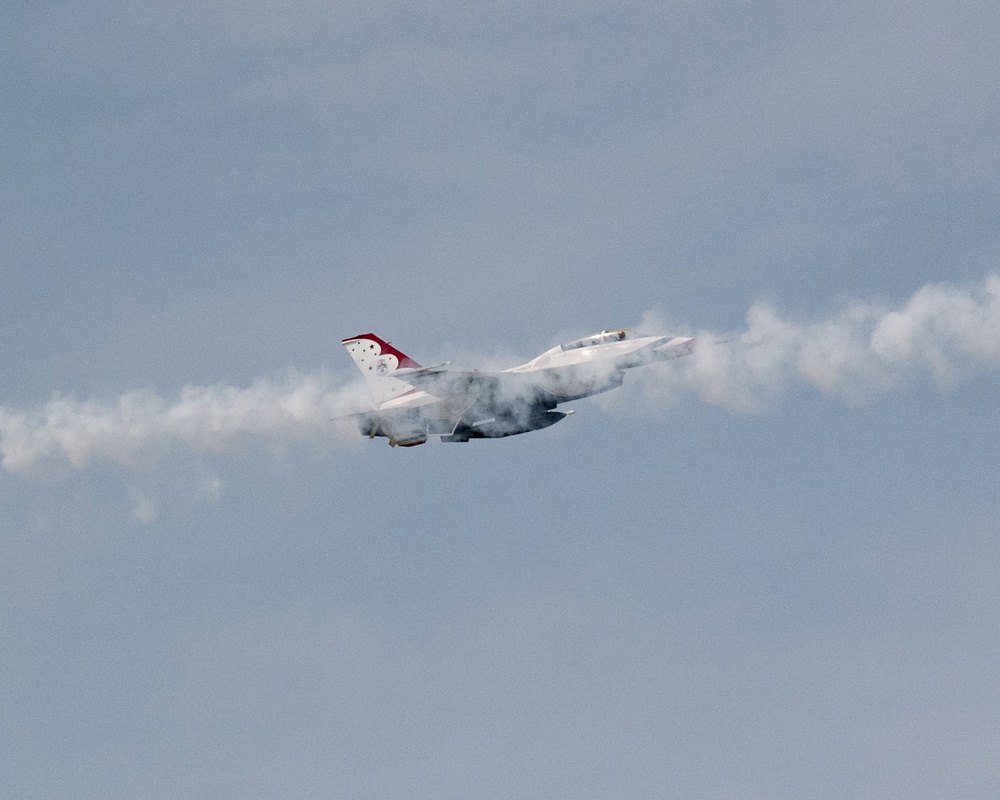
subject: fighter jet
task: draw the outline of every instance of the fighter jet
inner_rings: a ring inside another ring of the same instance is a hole
[[[524,364],[500,371],[483,372],[451,370],[448,363],[426,368],[371,332],[343,339],[342,344],[364,376],[372,392],[374,409],[354,415],[364,436],[387,438],[390,445],[407,447],[423,444],[433,435],[445,442],[466,442],[472,439],[505,437],[549,427],[574,412],[557,410],[557,405],[621,387],[627,369],[690,355],[696,342],[693,337],[633,336],[628,329],[613,329],[558,345]]]

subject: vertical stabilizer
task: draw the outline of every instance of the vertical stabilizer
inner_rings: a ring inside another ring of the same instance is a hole
[[[371,332],[342,340],[343,345],[365,378],[372,391],[375,404],[381,404],[416,388],[393,375],[399,368],[420,368],[419,364]]]

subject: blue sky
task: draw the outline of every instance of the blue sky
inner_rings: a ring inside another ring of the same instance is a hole
[[[504,4],[488,10],[456,4],[186,3],[6,3],[0,53],[2,212],[0,318],[0,627],[5,647],[0,666],[0,795],[15,797],[996,797],[998,603],[996,368],[1000,360],[997,221],[1000,114],[995,5],[986,2],[842,3],[830,8],[778,2]],[[516,364],[560,340],[629,323],[735,339],[724,351],[630,376],[620,392],[574,404],[578,413],[552,429],[510,439],[397,450],[347,434],[327,419],[361,399],[340,338],[372,330],[423,363]]]

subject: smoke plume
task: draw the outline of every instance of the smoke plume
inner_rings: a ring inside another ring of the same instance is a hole
[[[732,334],[695,332],[701,344],[694,355],[657,368],[634,369],[627,383],[639,383],[646,394],[661,400],[693,393],[705,401],[737,411],[760,411],[792,385],[807,385],[855,404],[925,376],[946,387],[973,371],[1000,363],[1000,276],[990,276],[980,285],[963,289],[939,283],[923,287],[898,309],[868,302],[852,302],[828,318],[798,322],[782,316],[772,305],[758,303],[749,308],[745,330]],[[128,467],[144,467],[175,451],[214,454],[228,453],[250,443],[280,449],[301,441],[329,448],[360,441],[354,422],[336,418],[368,406],[360,383],[347,384],[327,372],[304,373],[291,370],[281,377],[256,380],[250,387],[187,386],[170,400],[148,391],[130,391],[111,403],[57,396],[32,410],[0,409],[0,464],[7,472],[26,475],[48,474],[102,460]],[[642,327],[656,333],[683,333],[649,312]],[[136,505],[146,517],[155,512],[149,502]]]
[[[771,304],[757,303],[749,309],[744,331],[729,335],[706,331],[698,332],[700,345],[694,357],[674,362],[656,376],[662,392],[692,391],[707,402],[739,411],[762,411],[780,394],[796,384],[808,385],[854,404],[927,376],[945,388],[974,371],[1000,363],[1000,277],[991,275],[979,286],[962,289],[944,284],[927,284],[898,309],[871,302],[853,302],[827,318],[811,321],[795,321],[782,316]],[[643,327],[664,327],[648,314]]]
[[[185,387],[170,401],[148,391],[130,391],[112,403],[55,396],[44,405],[24,412],[0,407],[0,463],[8,472],[28,475],[47,474],[68,467],[82,468],[100,458],[127,467],[145,466],[180,448],[199,453],[219,454],[232,451],[251,441],[278,448],[297,442],[331,443],[344,440],[348,428],[352,439],[357,436],[356,428],[334,418],[361,408],[363,392],[357,385],[344,385],[325,372],[309,373],[290,371],[280,378],[260,379],[244,389],[225,385]]]

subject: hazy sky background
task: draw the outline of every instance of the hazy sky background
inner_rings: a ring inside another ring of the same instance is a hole
[[[0,27],[0,364],[0,796],[42,798],[480,798],[995,798],[1000,790],[1000,484],[996,401],[1000,369],[1000,63],[995,56],[1000,10],[990,2],[740,2],[493,4],[106,2],[5,2]],[[722,353],[632,374],[620,392],[571,405],[579,413],[551,429],[511,439],[395,449],[345,433],[328,419],[361,401],[341,337],[373,330],[419,361],[514,365],[561,340],[629,323],[736,338]]]

